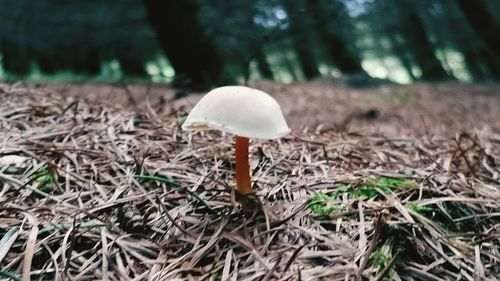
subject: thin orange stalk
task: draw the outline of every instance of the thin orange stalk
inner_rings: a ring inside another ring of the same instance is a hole
[[[252,192],[251,182],[249,161],[248,157],[249,149],[249,139],[245,137],[236,136],[235,139],[236,168],[236,179],[237,191],[241,194],[248,194]]]

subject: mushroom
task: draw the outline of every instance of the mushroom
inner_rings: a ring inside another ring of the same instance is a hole
[[[279,105],[271,96],[264,92],[256,89],[242,86],[227,86],[214,89],[205,95],[195,106],[190,112],[182,126],[182,128],[189,130],[217,130],[235,135],[236,184],[238,193],[245,195],[252,192],[250,169],[248,157],[249,149],[249,138],[262,139],[275,139],[284,136],[290,132]]]

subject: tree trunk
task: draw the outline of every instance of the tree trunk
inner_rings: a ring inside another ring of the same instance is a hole
[[[93,49],[86,51],[83,55],[83,57],[78,59],[77,65],[75,71],[80,72],[80,71],[87,74],[99,74],[99,73],[101,69],[101,58],[99,49]]]
[[[121,69],[124,74],[132,75],[137,76],[146,76],[147,74],[145,67],[146,61],[146,59],[142,57],[134,57],[134,56],[133,52],[132,54],[118,54],[117,58],[120,64]]]
[[[360,60],[353,54],[349,51],[346,45],[340,37],[332,33],[327,32],[324,30],[320,30],[320,35],[325,43],[330,56],[332,57],[336,65],[342,73],[351,74],[363,73],[364,71],[361,66]]]
[[[300,10],[298,6],[298,2],[287,0],[281,1],[285,7],[289,20],[289,30],[291,34],[293,42],[293,47],[296,53],[299,64],[303,72],[305,78],[308,80],[314,79],[320,75],[314,56],[311,50],[309,33],[310,29],[304,19],[304,14]]]
[[[490,75],[490,77],[498,81],[500,81],[500,63],[498,59],[492,52],[492,51],[486,48],[482,48],[479,52],[480,62],[484,63],[486,66]]]
[[[399,59],[399,60],[409,76],[413,81],[417,79],[416,78],[413,72],[413,63],[411,59],[411,57],[408,53],[407,49],[404,47],[404,43],[401,42],[399,37],[394,33],[390,33],[389,37],[391,44],[391,48],[393,52]]]
[[[468,71],[471,76],[472,80],[476,82],[479,81],[483,81],[487,80],[487,78],[488,74],[486,73],[479,60],[479,56],[475,51],[470,49],[471,48],[462,48],[464,49],[460,50],[464,57],[464,61]]]
[[[31,69],[30,60],[25,49],[19,46],[12,44],[8,44],[3,41],[1,48],[3,67],[6,71],[12,74],[24,75],[29,73]]]
[[[254,50],[255,54],[255,58],[257,62],[257,66],[260,74],[265,79],[273,80],[274,76],[270,66],[268,62],[264,51],[262,47],[260,46],[255,46]]]
[[[198,20],[198,8],[194,0],[175,1],[153,0],[143,0],[150,24],[156,32],[159,43],[169,60],[176,74],[176,81],[180,81],[186,87],[198,89],[204,89],[221,82],[223,69],[223,65],[220,57],[211,41],[206,35]]]
[[[500,34],[500,21],[491,11],[487,4],[485,0],[457,0],[458,4],[460,7],[463,13],[472,27],[478,34],[486,44],[490,47],[493,52],[495,52],[496,56],[500,58],[500,42],[499,38]]]
[[[305,78],[308,80],[314,79],[320,75],[319,71],[312,55],[309,47],[299,40],[294,40],[294,48],[296,52],[297,57]]]
[[[292,81],[298,81],[299,79],[296,72],[296,68],[294,64],[297,61],[292,61],[290,57],[291,56],[289,56],[285,54],[283,57],[284,57],[284,61],[283,62],[285,67],[290,75],[292,79]],[[284,46],[285,48],[289,48],[289,46],[287,44],[286,47]]]
[[[250,27],[248,31],[252,34],[258,34],[258,36],[251,36],[249,40],[249,44],[251,48],[251,53],[250,51],[251,59],[249,60],[255,60],[257,63],[257,67],[260,74],[262,78],[270,80],[274,80],[274,74],[267,59],[264,49],[265,42],[268,41],[268,38],[262,27],[257,25],[254,20],[254,16],[258,14],[257,3],[252,0],[243,1],[246,5],[242,6],[252,12],[246,14],[244,24]]]
[[[411,2],[406,1],[394,0],[393,2],[401,14],[401,19],[399,22],[399,27],[400,35],[404,38],[405,46],[411,53],[414,59],[415,64],[420,68],[422,73],[420,79],[427,80],[444,80],[450,77],[439,60],[436,56],[432,45],[428,37],[422,21],[416,12]]]
[[[144,76],[147,74],[146,72],[144,63],[130,60],[125,60],[121,59],[119,60],[121,68],[124,74],[127,74],[137,76]]]
[[[484,46],[478,46],[478,49],[469,47],[471,46],[467,46],[460,48],[459,45],[460,51],[464,57],[465,62],[467,69],[471,76],[474,81],[484,81],[493,80],[500,81],[500,64],[498,60],[491,50],[490,50]]]
[[[56,63],[62,59],[58,58],[60,59],[55,59],[54,57],[49,54],[45,53],[38,53],[37,55],[37,59],[38,65],[40,69],[43,73],[52,74],[61,69],[60,65]]]
[[[333,11],[330,7],[322,5],[321,1],[317,0],[306,0],[307,7],[311,15],[314,15],[315,25],[316,29],[319,33],[320,38],[326,46],[326,49],[340,71],[346,74],[366,74],[362,68],[360,58],[351,51],[341,36],[329,27],[329,23],[337,21],[335,13],[340,11],[338,10],[344,8],[340,6]]]
[[[477,33],[468,22],[468,21],[457,2],[454,0],[449,0],[446,2],[449,7],[449,11],[447,14],[450,25],[460,31],[459,33],[453,33],[451,37],[454,47],[463,55],[466,68],[471,77],[474,82],[497,80],[500,73],[497,76],[493,69],[499,69],[497,60],[492,52],[482,40]]]

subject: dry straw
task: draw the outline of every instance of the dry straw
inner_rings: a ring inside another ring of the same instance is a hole
[[[300,132],[277,141],[256,141],[251,144],[255,188],[261,204],[253,210],[241,210],[231,195],[233,173],[230,138],[210,133],[189,134],[180,130],[180,118],[176,116],[158,118],[153,112],[138,113],[65,99],[18,85],[1,85],[0,90],[0,258],[0,278],[15,280],[355,280],[496,280],[500,275],[500,142],[493,135],[474,132],[462,133],[453,138],[418,138],[390,139],[375,135],[354,135],[329,131],[320,133]]]

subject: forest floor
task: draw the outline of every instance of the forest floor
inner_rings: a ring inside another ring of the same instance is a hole
[[[352,88],[323,82],[286,85],[260,81],[252,85],[272,94],[281,105],[293,133],[278,140],[251,142],[250,155],[255,192],[260,204],[251,209],[244,209],[233,197],[234,176],[232,138],[213,132],[190,133],[180,130],[180,123],[201,95],[179,95],[165,86],[88,84],[0,85],[0,280],[228,280],[498,280],[500,276],[500,107],[500,85],[441,84],[389,85],[361,88]]]

